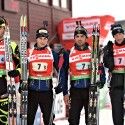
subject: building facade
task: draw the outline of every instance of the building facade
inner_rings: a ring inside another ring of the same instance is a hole
[[[35,40],[35,33],[37,29],[43,26],[43,21],[48,21],[48,25],[47,29],[49,30],[50,37],[50,41],[52,41],[53,40],[56,33],[56,28],[58,23],[63,19],[72,16],[72,0],[0,0],[0,6],[1,4],[0,11],[0,16],[4,16],[8,21],[10,26],[10,29],[11,39],[16,41],[19,42],[20,26],[19,28],[20,22],[20,18],[22,14],[27,16],[28,26],[28,41],[30,42],[34,42]]]

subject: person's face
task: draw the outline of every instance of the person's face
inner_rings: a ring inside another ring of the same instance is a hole
[[[82,34],[79,34],[75,35],[75,36],[74,40],[75,38],[75,43],[80,46],[84,45],[87,39],[88,38],[84,35]]]
[[[37,46],[40,47],[40,48],[45,46],[45,44],[46,46],[48,42],[48,38],[44,37],[38,37],[37,40]]]
[[[1,26],[0,27],[0,39],[3,39],[4,34],[5,30],[5,27]]]
[[[114,35],[114,38],[117,43],[120,44],[123,42],[124,38],[124,34],[122,33],[116,33],[118,34]]]

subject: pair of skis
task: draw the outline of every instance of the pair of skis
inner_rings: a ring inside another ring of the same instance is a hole
[[[88,114],[88,125],[99,125],[99,110],[98,112],[99,108],[98,110],[99,106],[98,108],[99,104],[99,91],[97,86],[96,83],[99,79],[99,73],[98,75],[99,65],[99,42],[100,30],[98,25],[94,25],[93,27],[92,38],[93,36],[92,47],[92,51],[91,66],[91,85],[89,91],[89,99]]]
[[[10,35],[9,26],[7,25],[5,30],[4,39],[5,54],[6,66],[7,83],[8,97],[8,124],[11,125],[17,125],[17,105],[16,92],[15,79],[11,77],[8,76],[8,73],[9,71],[14,69],[12,54],[12,50],[11,46]],[[26,16],[23,16],[22,14],[20,21],[20,51],[21,69],[21,77],[22,83],[20,84],[24,87],[20,88],[22,89],[21,94],[21,102],[20,109],[21,125],[27,125],[27,97],[28,93],[27,88],[27,20]]]
[[[12,50],[11,46],[10,35],[9,26],[8,24],[5,28],[4,41],[5,52],[6,68],[6,73],[7,83],[8,99],[8,121],[9,125],[16,125],[17,123],[16,116],[17,118],[17,114],[16,99],[17,101],[16,96],[16,92],[15,79],[11,77],[8,76],[8,73],[9,71],[14,69],[12,54]]]
[[[20,55],[21,71],[21,94],[20,109],[20,115],[21,125],[27,125],[27,102],[28,104],[27,98],[28,94],[27,85],[27,17],[23,15],[22,15],[20,19]]]

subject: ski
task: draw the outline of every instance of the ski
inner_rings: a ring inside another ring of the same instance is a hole
[[[11,77],[8,76],[8,71],[13,70],[14,68],[12,56],[12,51],[10,37],[9,25],[7,25],[5,29],[4,40],[5,53],[6,67],[6,73],[7,83],[8,99],[8,124],[11,125],[16,125],[17,123],[16,116],[17,118],[17,113],[16,98],[16,92],[15,79]]]
[[[99,91],[97,86],[96,83],[99,79],[98,68],[99,70],[98,66],[99,68],[99,38],[100,32],[99,27],[98,25],[94,25],[93,27],[92,38],[93,38],[92,45],[92,51],[91,66],[91,83],[89,91],[89,99],[88,114],[88,125],[99,125],[99,110],[98,112],[99,108],[98,110],[99,103],[98,105],[99,101],[99,98],[98,100],[99,95]]]
[[[124,122],[125,120],[125,73],[124,75],[124,92],[123,105],[123,109],[124,111],[123,110],[124,114]]]
[[[22,15],[20,19],[20,53],[21,69],[21,81],[22,79],[21,86],[21,95],[20,114],[21,125],[27,125],[27,98],[28,94],[27,85],[27,17],[23,15]]]

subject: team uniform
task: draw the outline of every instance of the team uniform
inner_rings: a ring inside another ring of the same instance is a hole
[[[110,95],[112,107],[112,114],[114,125],[124,125],[124,118],[123,120],[124,115],[123,102],[124,96],[124,92],[125,74],[125,40],[124,38],[121,44],[118,44],[115,40],[115,43],[109,41],[107,45],[104,49],[104,59],[105,68],[106,66],[109,70],[109,72],[111,75],[110,88],[109,86],[110,93],[109,93]],[[118,37],[124,34],[124,32],[121,26],[117,25],[114,25],[112,32],[113,36],[117,34],[119,36],[115,36]]]
[[[70,108],[69,113],[69,121],[70,125],[77,125],[79,124],[80,114],[83,107],[84,107],[85,111],[85,122],[87,125],[88,121],[88,113],[89,95],[89,91],[91,75],[91,50],[89,48],[88,44],[85,44],[84,48],[83,50],[79,50],[79,48],[75,43],[75,45],[71,50],[69,56],[69,65],[70,77],[71,81],[70,84],[71,86],[70,91],[70,95],[71,101],[70,106],[73,108]],[[104,68],[102,66],[98,68],[102,71],[102,74],[100,74],[100,81],[102,81],[103,86],[105,82],[105,77]]]
[[[54,69],[58,70],[58,57],[57,53],[56,53],[50,49],[50,48],[47,44],[43,47],[38,47],[37,43],[33,46],[35,47],[28,50],[28,67],[29,71],[28,80],[28,103],[27,120],[27,124],[29,125],[33,125],[35,117],[35,115],[39,104],[42,113],[43,115],[43,119],[44,125],[49,125],[50,123],[50,118],[52,110],[53,100],[53,85],[52,81]],[[39,30],[38,31],[38,38],[41,39],[48,39],[48,36],[45,29],[41,29]],[[45,34],[44,32],[45,30]]]
[[[0,43],[0,125],[7,125],[8,123],[8,118],[7,120],[8,116],[8,100],[7,87],[6,72],[5,53],[4,40],[1,40]],[[19,68],[19,60],[18,53],[19,53],[17,44],[15,42],[11,42],[11,46],[13,54],[12,53],[13,57],[14,65],[18,70]]]
[[[67,82],[63,84],[64,100],[66,104],[69,104],[69,118],[68,116],[69,125],[79,125],[80,119],[80,115],[83,108],[84,106],[85,112],[85,121],[86,125],[88,124],[88,114],[89,96],[89,89],[91,81],[91,47],[88,45],[87,40],[88,36],[87,35],[87,31],[81,24],[77,26],[74,33],[74,38],[75,42],[74,46],[70,49],[68,56],[65,61],[66,67],[65,65],[65,69],[63,69],[65,73],[65,80]],[[102,88],[105,82],[105,74],[103,65],[98,69],[102,71],[99,75],[100,75],[100,80],[101,82],[99,84],[103,85],[99,88]],[[68,95],[68,80],[67,81],[66,79],[68,79],[68,73],[69,70],[70,80],[70,85],[69,98]]]

